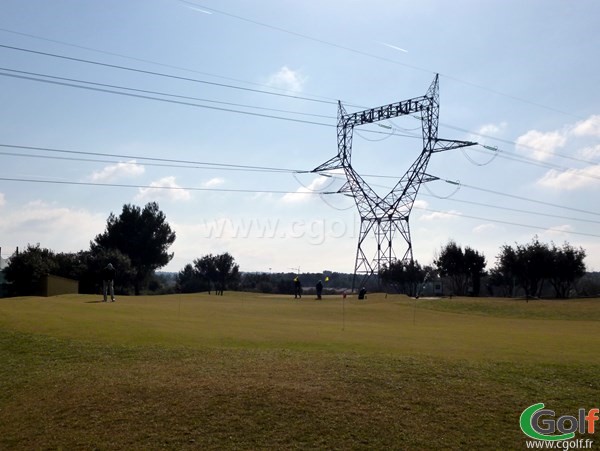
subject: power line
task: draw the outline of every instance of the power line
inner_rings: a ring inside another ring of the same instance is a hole
[[[292,194],[298,194],[298,191],[270,190],[234,189],[222,188],[210,188],[161,186],[134,184],[101,183],[97,182],[83,182],[56,180],[0,177],[0,180],[5,181],[66,185],[85,186],[126,188],[147,189],[188,191],[215,192],[246,193]],[[499,223],[508,225],[524,227],[542,230],[554,230],[566,233],[594,237],[600,237],[599,235],[569,231],[507,221],[449,212],[443,212],[426,208],[415,206],[415,208],[427,211],[447,214],[467,218]],[[456,200],[456,201],[489,207],[545,216],[551,217],[564,218],[564,217],[509,208],[493,206],[488,204],[481,204],[473,202]],[[300,194],[324,195],[327,194],[338,194],[335,192],[311,191],[307,191]],[[554,204],[550,205],[582,212],[597,214],[595,213]],[[567,218],[571,220],[596,223],[599,221],[594,221],[576,218]],[[537,201],[539,204],[544,202]]]
[[[258,93],[307,101],[328,104],[337,104],[334,101],[311,98],[302,96],[279,93],[269,91],[243,87],[234,85],[214,82],[193,78],[180,76],[135,68],[79,58],[71,57],[64,55],[11,46],[0,44],[0,48],[2,48],[61,59],[116,69],[128,71],[161,77],[209,85]]]
[[[285,171],[274,169],[244,168],[213,166],[185,165],[181,164],[151,163],[145,162],[99,159],[93,159],[69,157],[64,157],[48,155],[24,154],[13,152],[0,152],[1,155],[17,157],[36,158],[52,160],[85,162],[96,163],[114,163],[123,165],[138,166],[166,167],[173,168],[196,169],[204,169],[224,171],[232,171],[281,173],[285,173]]]
[[[514,141],[509,140],[475,132],[470,131],[460,127],[454,126],[440,122],[440,126],[455,130],[464,132],[472,135],[491,139],[500,142],[533,150],[533,151],[551,156],[554,156],[588,164],[600,164],[597,162],[593,161],[582,158],[576,157],[569,155],[562,154],[557,152],[549,151],[525,144],[521,144]],[[530,159],[530,158],[523,156],[514,156],[524,159]]]
[[[511,198],[553,207],[583,213],[600,216],[600,212],[598,212],[571,207],[530,198],[522,196],[513,195],[498,191],[466,184],[457,181],[439,178],[437,179],[452,185],[463,187],[496,195]],[[363,175],[363,177],[367,177],[391,179],[397,180],[398,176],[368,174]],[[393,189],[389,186],[377,185],[372,186],[378,186],[387,189]],[[341,180],[345,180],[345,179],[337,177]]]
[[[303,192],[299,193],[296,191],[274,190],[243,189],[223,188],[195,187],[161,186],[134,184],[103,183],[99,182],[88,182],[61,180],[36,179],[17,177],[0,177],[0,181],[33,183],[84,186],[105,187],[124,188],[147,189],[185,191],[215,192],[244,193],[256,193],[279,194],[313,194],[311,195],[328,194],[321,192]]]
[[[98,88],[91,86],[80,85],[41,78],[37,78],[14,74],[0,73],[0,76],[3,76],[46,83],[83,89],[99,92],[108,93],[149,100],[153,100],[163,102],[200,108],[247,115],[259,117],[313,125],[329,127],[335,127],[335,125],[318,122],[266,114],[213,106],[199,104],[177,100],[162,98],[127,92],[116,91],[102,88]]]
[[[273,90],[285,92],[294,92],[286,89],[255,82],[230,77],[180,66],[163,63],[152,60],[145,59],[122,54],[79,45],[59,40],[52,39],[32,34],[20,32],[0,27],[0,31],[44,41],[98,53],[144,63],[198,74],[251,85],[259,86]],[[331,101],[335,103],[337,99],[311,94],[307,94],[314,98],[319,98]]]
[[[421,210],[426,211],[465,218],[485,221],[498,223],[507,225],[523,227],[535,229],[539,230],[559,232],[569,234],[579,235],[597,238],[600,238],[600,235],[593,234],[581,232],[569,231],[561,229],[555,228],[548,228],[527,224],[517,223],[508,221],[493,219],[486,218],[459,213],[447,212],[425,208],[424,207],[414,206],[414,208]]]
[[[174,163],[205,166],[213,167],[218,169],[225,168],[232,168],[248,170],[256,170],[274,172],[299,173],[308,172],[300,169],[269,167],[252,165],[243,165],[220,163],[162,158],[147,157],[136,155],[90,152],[50,148],[46,147],[28,146],[0,143],[0,147],[42,151],[57,153],[73,154],[142,160],[164,163]],[[445,182],[453,185],[460,184],[460,186],[497,195],[545,205],[593,215],[600,215],[600,213],[596,212],[552,203],[535,199],[510,194],[466,184],[444,179],[439,179]],[[393,176],[369,174],[365,174],[364,177],[385,178],[390,178],[397,179],[397,176]]]
[[[68,161],[75,161],[101,163],[114,163],[130,165],[165,167],[192,169],[209,169],[223,171],[235,171],[273,173],[284,173],[297,174],[307,172],[298,169],[218,163],[146,157],[134,155],[111,154],[95,152],[89,152],[28,146],[19,146],[0,143],[0,147],[16,148],[59,153],[102,156],[117,158],[127,158],[131,161],[125,161],[101,159],[92,159],[71,157],[64,157],[48,155],[24,154],[13,152],[0,152],[0,155]],[[489,204],[465,200],[455,199],[449,196],[444,198],[455,202],[496,209],[529,214],[536,216],[541,216],[562,219],[568,219],[573,221],[600,224],[600,221],[556,215]],[[387,186],[373,184],[372,186],[391,189]],[[332,179],[343,181],[346,179],[333,176]],[[140,162],[136,160],[161,161],[159,162]],[[323,192],[311,190],[318,194],[323,194]],[[431,193],[431,197],[440,198]],[[562,205],[561,208],[570,208]]]
[[[213,192],[240,193],[256,193],[279,194],[306,194],[313,195],[336,194],[332,192],[324,192],[310,191],[299,193],[296,191],[272,190],[236,189],[220,188],[182,187],[125,184],[90,182],[81,182],[61,180],[35,179],[11,177],[0,177],[0,181],[19,182],[82,186],[106,187],[125,188],[146,189],[165,190],[188,191]],[[415,206],[413,207],[421,210],[466,218],[499,223],[514,226],[530,228],[539,230],[554,231],[570,234],[600,238],[600,235],[591,234],[581,232],[567,231],[560,229],[550,228],[501,220],[486,218],[459,213],[447,212]]]
[[[188,96],[179,95],[157,91],[134,88],[102,83],[56,76],[0,67],[0,70],[8,72],[46,78],[56,80],[67,82],[79,83],[107,88],[119,89],[146,94],[158,95],[189,100],[193,100],[240,107],[271,111],[284,113],[301,115],[331,119],[335,119],[335,117],[311,113],[300,112],[296,111],[263,107],[252,105],[242,104]],[[43,81],[36,79],[31,79],[34,81]],[[68,86],[73,86],[69,84]]]
[[[0,67],[0,70],[12,72],[13,73],[0,73],[0,76],[4,76],[40,82],[96,91],[113,94],[135,97],[152,100],[210,109],[241,114],[247,114],[267,118],[303,123],[313,125],[336,127],[332,124],[327,124],[284,117],[216,107],[143,95],[98,88],[65,82],[82,83],[95,86],[107,87],[135,92],[166,96],[183,99],[188,99],[269,111],[333,119],[333,117],[329,116],[286,110],[234,103],[194,97],[177,95],[168,93],[100,83],[36,73]],[[550,163],[542,162],[523,156],[503,154],[502,158],[538,166],[566,170],[573,169]],[[363,132],[377,133],[386,135],[381,140],[393,136],[416,138],[420,139],[418,135],[410,134],[410,135],[398,133],[394,130],[390,133],[384,133],[371,130],[363,130]],[[591,161],[541,150],[531,147],[534,150],[590,164],[596,164]],[[580,173],[576,175],[600,179],[600,177],[584,173]],[[14,75],[16,73],[48,78],[44,79],[20,75]],[[374,141],[362,136],[357,129],[357,134],[367,140]],[[449,127],[464,131],[469,131],[456,127]],[[504,151],[495,149],[498,153]]]
[[[450,80],[504,97],[551,111],[576,118],[583,119],[582,117],[562,110],[509,94],[504,93],[488,87],[464,80],[436,71],[405,63],[395,60],[328,41],[273,25],[230,13],[193,2],[185,0],[178,0],[179,2],[191,5],[226,16],[280,32],[288,34],[325,45],[347,51],[352,53],[409,68],[415,70],[432,74],[436,73]]]
[[[464,187],[479,191],[484,192],[506,197],[540,204],[545,205],[577,212],[600,216],[600,212],[597,212],[565,206],[544,201],[532,199],[522,196],[513,195],[492,190],[484,188],[476,187],[471,185],[460,183],[461,187]],[[446,182],[451,183],[456,183],[458,182],[449,181],[445,180]]]
[[[312,125],[331,127],[336,127],[336,125],[318,122],[246,111],[199,104],[188,102],[132,93],[133,92],[149,93],[154,93],[158,95],[187,99],[196,99],[196,98],[134,88],[112,85],[54,76],[45,74],[39,74],[11,69],[6,69],[0,68],[0,70],[7,70],[15,73],[4,73],[0,72],[0,76],[57,85],[131,97],[164,102],[181,105],[215,110],[226,112],[249,115],[265,118],[282,120]],[[204,99],[198,99],[204,101],[223,104],[240,106],[242,107],[281,112],[285,113],[327,118],[333,118],[329,116],[286,110],[268,108],[251,105],[247,105]],[[396,132],[388,133],[372,130],[363,130],[363,132],[375,134],[382,134],[388,136],[395,136],[413,138],[421,138],[414,135],[401,134]],[[100,88],[95,86],[101,86],[111,87],[132,92],[123,92],[110,89]],[[16,73],[26,74],[32,74],[46,78],[36,78],[32,76],[19,75]],[[69,80],[75,82],[73,83],[57,80]],[[85,84],[96,85],[94,86],[87,86]]]
[[[303,96],[284,94],[214,82],[152,71],[72,57],[46,52],[0,44],[0,48],[3,48],[46,56],[130,71],[157,76],[164,77],[234,89],[244,90],[263,94],[287,97],[300,100],[330,104],[337,104],[330,100],[326,101]],[[53,76],[44,74],[38,74],[6,68],[2,68],[2,70],[74,82],[83,83],[120,89],[173,97],[178,98],[203,101],[257,109],[328,118],[329,116],[285,110],[281,110],[255,106],[244,105],[233,103],[171,94],[86,81]],[[531,146],[516,143],[516,142],[478,133],[444,123],[439,124],[445,127],[510,144],[532,149],[534,151],[590,164],[596,164],[595,162],[554,152],[545,151]],[[140,95],[136,95],[64,83],[55,82],[54,84],[116,94],[126,95],[154,100],[184,104],[182,105],[211,108],[207,106],[173,101]],[[52,81],[13,75],[14,78],[19,78],[41,82],[52,83]],[[220,109],[220,110],[244,114],[251,114],[237,110]],[[276,119],[292,120],[288,118],[276,117],[265,115],[261,117],[268,117]],[[414,137],[406,134],[390,133],[397,136]],[[366,132],[384,134],[386,133],[369,130],[362,130]],[[4,76],[12,76],[9,74],[0,74]],[[214,10],[216,12],[227,14],[220,11]],[[313,125],[325,125],[319,123]],[[343,45],[341,48],[347,49]],[[219,109],[214,107],[211,109]],[[519,157],[525,159],[527,157]]]
[[[189,160],[149,157],[134,155],[107,153],[70,150],[45,147],[17,145],[13,144],[0,143],[0,147],[41,151],[57,153],[97,156],[119,158],[123,158],[135,160],[144,160],[165,163],[174,163],[212,167],[219,169],[227,168],[231,168],[247,170],[257,170],[273,172],[283,172],[288,173],[303,172],[299,170],[287,168],[280,168],[263,166],[222,163],[209,162]]]
[[[520,213],[524,213],[529,215],[540,216],[559,219],[564,219],[579,222],[583,222],[595,224],[600,224],[600,221],[594,220],[589,219],[577,218],[570,216],[564,216],[545,213],[502,206],[494,205],[488,203],[484,203],[460,199],[456,199],[451,197],[444,197],[443,200],[449,200],[453,202],[461,203],[471,205],[495,209],[515,212]],[[439,197],[429,193],[429,196],[439,198]],[[427,196],[426,193],[421,195]]]

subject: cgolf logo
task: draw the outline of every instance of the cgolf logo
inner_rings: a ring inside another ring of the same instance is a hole
[[[595,434],[595,425],[599,418],[600,409],[594,408],[587,411],[581,407],[578,411],[577,416],[569,415],[562,416],[555,420],[555,411],[548,409],[544,409],[545,405],[541,402],[527,407],[522,413],[520,417],[520,427],[524,434],[533,439],[547,441],[564,441],[574,439],[576,431],[582,434]]]

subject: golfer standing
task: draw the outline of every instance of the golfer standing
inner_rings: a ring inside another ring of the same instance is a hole
[[[317,300],[321,300],[322,298],[323,284],[321,280],[319,280],[316,285],[316,290]]]
[[[107,292],[110,292],[111,300],[113,302],[115,302],[114,291],[114,280],[116,271],[112,264],[108,262],[108,265],[102,270],[103,288],[103,302],[107,302]]]
[[[294,278],[294,289],[295,299],[300,298],[301,300],[302,294],[302,285],[300,280],[298,276]]]

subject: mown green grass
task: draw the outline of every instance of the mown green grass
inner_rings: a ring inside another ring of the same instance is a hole
[[[115,304],[98,303],[95,296],[67,296],[0,300],[0,449],[523,449],[525,439],[517,424],[521,411],[538,401],[562,414],[574,414],[579,407],[598,407],[600,348],[600,300],[588,300],[567,304],[550,301],[502,301],[459,299],[448,301],[411,300],[401,296],[373,295],[365,302],[335,298],[295,301],[287,297],[234,293],[221,297],[202,295],[121,298]]]

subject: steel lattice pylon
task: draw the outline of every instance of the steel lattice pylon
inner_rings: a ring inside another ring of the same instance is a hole
[[[369,278],[397,259],[393,246],[397,233],[404,239],[405,247],[401,260],[413,262],[413,255],[409,224],[409,216],[421,184],[439,178],[428,175],[425,171],[432,153],[475,145],[475,142],[438,139],[439,93],[439,74],[435,78],[425,95],[383,106],[348,114],[342,105],[338,102],[338,119],[337,132],[338,154],[311,172],[321,172],[343,168],[347,181],[338,192],[352,194],[361,218],[352,290],[354,291],[357,276],[362,277],[360,286],[364,286]],[[351,159],[353,132],[355,127],[405,115],[417,115],[421,118],[423,146],[421,154],[386,196],[381,198],[352,167]],[[375,237],[377,246],[375,255],[369,258],[363,245],[370,235]]]

